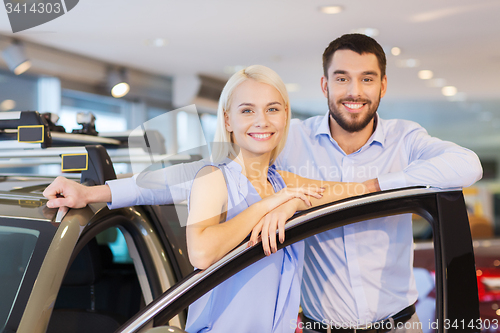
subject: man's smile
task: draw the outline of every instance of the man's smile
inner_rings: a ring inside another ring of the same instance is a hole
[[[362,108],[367,104],[365,103],[346,102],[344,103],[342,103],[346,110],[353,113],[360,112]]]

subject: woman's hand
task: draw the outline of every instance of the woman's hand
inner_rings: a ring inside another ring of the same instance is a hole
[[[87,187],[64,177],[59,176],[44,190],[43,195],[49,200],[46,207],[53,208],[64,206],[72,208],[84,208],[88,203],[97,202],[111,202],[111,191],[107,185]]]
[[[263,199],[260,203],[265,205],[267,211],[269,212],[288,201],[297,198],[302,200],[307,207],[311,207],[312,205],[308,197],[309,196],[319,199],[323,197],[324,188],[316,186],[309,186],[307,187],[287,187]]]
[[[280,243],[283,243],[285,238],[285,225],[288,219],[293,216],[302,200],[301,198],[295,198],[288,201],[274,209],[264,216],[254,228],[253,228],[248,246],[252,246],[258,242],[260,233],[264,252],[267,256],[277,251],[276,234],[276,230],[278,230]]]

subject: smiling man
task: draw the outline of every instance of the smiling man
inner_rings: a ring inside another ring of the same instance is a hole
[[[324,75],[321,79],[321,88],[328,101],[329,112],[323,116],[313,117],[304,121],[292,120],[287,144],[276,163],[278,169],[290,171],[305,177],[330,181],[364,182],[372,191],[419,185],[428,185],[445,188],[469,186],[481,178],[482,170],[477,156],[470,150],[429,136],[423,128],[414,122],[402,120],[382,120],[377,113],[379,104],[387,89],[386,60],[382,47],[372,38],[358,34],[347,34],[331,42],[323,54]],[[412,271],[413,257],[413,245],[411,215],[407,214],[356,223],[322,233],[305,240],[305,259],[301,303],[305,314],[304,332],[355,332],[383,332],[396,328],[394,332],[422,332],[414,306],[418,296]]]

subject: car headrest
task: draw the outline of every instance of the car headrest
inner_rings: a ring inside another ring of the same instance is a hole
[[[92,239],[88,244],[84,246],[71,265],[62,283],[64,286],[72,286],[93,285],[101,277],[102,271],[102,266],[99,247],[96,240]]]

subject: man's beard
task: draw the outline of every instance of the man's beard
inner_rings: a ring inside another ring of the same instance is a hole
[[[339,99],[336,103],[331,101],[329,91],[328,92],[328,103],[330,116],[335,120],[340,127],[346,131],[351,133],[358,132],[365,128],[371,121],[374,117],[378,108],[380,100],[380,93],[377,101],[373,102],[367,99],[363,99],[359,98],[358,99],[350,98]],[[338,105],[347,102],[361,103],[365,103],[368,107],[368,112],[361,114],[353,114],[346,112],[341,112],[337,106]]]

